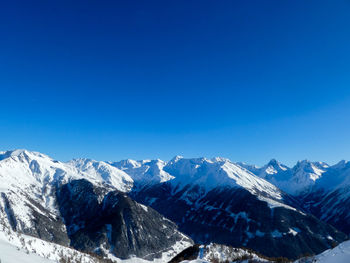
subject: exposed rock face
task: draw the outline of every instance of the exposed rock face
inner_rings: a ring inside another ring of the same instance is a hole
[[[0,224],[14,231],[66,246],[70,245],[84,251],[103,254],[112,254],[121,258],[133,256],[149,259],[164,256],[164,252],[176,253],[190,245],[192,241],[179,232],[175,224],[164,218],[161,214],[178,224],[180,230],[189,235],[197,242],[207,244],[213,242],[236,246],[246,246],[268,256],[283,256],[294,258],[307,254],[318,253],[344,240],[346,236],[329,225],[308,214],[310,213],[350,234],[350,223],[348,207],[350,206],[350,163],[342,162],[334,166],[329,166],[323,163],[300,162],[293,168],[289,168],[273,160],[263,168],[235,163],[223,158],[208,159],[204,158],[187,159],[178,156],[167,163],[159,160],[149,161],[135,161],[129,160],[115,163],[99,162],[88,159],[78,159],[65,163],[54,160],[44,154],[20,150],[15,151],[0,152]],[[155,210],[141,205],[137,202],[152,206]],[[293,191],[287,193],[281,190],[282,186],[289,186],[282,189]]]
[[[70,245],[77,249],[92,253],[109,254],[122,258],[134,256],[150,259],[162,256],[165,252],[169,259],[174,254],[191,245],[192,240],[177,231],[177,226],[152,209],[137,203],[123,193],[129,191],[133,185],[133,180],[124,172],[106,163],[85,159],[80,159],[65,163],[54,160],[44,154],[23,150],[0,152],[0,226],[5,229],[40,238],[47,241],[66,246]]]
[[[109,251],[119,258],[127,258],[131,255],[147,259],[152,259],[156,257],[160,257],[162,252],[166,251],[177,243],[181,243],[185,247],[191,244],[192,241],[177,230],[177,226],[172,222],[166,219],[153,209],[140,204],[134,201],[124,193],[117,191],[112,191],[105,195],[103,193],[105,189],[95,186],[87,180],[82,179],[73,181],[60,187],[57,192],[57,198],[61,213],[66,223],[69,236],[71,240],[71,246],[81,251],[105,253],[103,251]]]
[[[69,246],[69,240],[64,223],[61,217],[53,214],[39,203],[27,195],[24,194],[19,196],[18,193],[10,192],[5,193],[1,193],[0,200],[0,222],[5,225],[9,225],[13,231],[40,238],[46,241],[53,242],[62,245]],[[26,210],[21,212],[25,212],[28,218],[22,218],[18,212],[17,202],[18,198],[21,198],[22,205],[24,205]]]

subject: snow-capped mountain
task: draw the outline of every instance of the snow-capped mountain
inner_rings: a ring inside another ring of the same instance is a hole
[[[53,241],[63,245],[67,245],[69,241],[66,235],[61,233],[56,229],[64,229],[64,222],[58,218],[59,213],[56,201],[56,187],[70,181],[85,178],[97,185],[102,185],[106,184],[111,188],[123,191],[131,189],[133,181],[129,176],[116,168],[102,162],[96,165],[95,170],[91,169],[87,171],[88,164],[82,167],[72,165],[71,163],[63,163],[52,159],[44,154],[22,150],[2,152],[0,158],[0,207],[7,211],[5,214],[1,214],[0,217],[15,229],[26,234],[43,237],[49,241]],[[104,173],[108,169],[108,176]],[[36,220],[39,216],[42,220]]]
[[[240,164],[244,167],[256,175],[260,177],[265,179],[275,185],[282,190],[292,195],[297,195],[310,190],[317,182],[328,169],[329,167],[326,163],[318,162],[311,162],[307,160],[299,161],[294,167],[290,168],[274,159],[272,159],[269,163],[262,167],[258,167],[253,165]]]
[[[0,157],[0,224],[17,233],[35,237],[64,246],[69,246],[91,253],[99,252],[99,254],[123,257],[137,256],[150,260],[162,257],[170,258],[191,244],[191,240],[176,230],[176,225],[153,210],[137,203],[119,193],[128,192],[133,187],[133,180],[129,175],[115,167],[103,162],[84,159],[76,160],[66,163],[60,162],[40,153],[23,150],[1,152]],[[124,240],[129,239],[138,244],[134,246]],[[92,220],[99,220],[99,224],[91,224]],[[139,245],[145,243],[149,244],[140,249]],[[152,234],[151,237],[142,231],[147,231]],[[67,211],[75,211],[71,214],[67,215]],[[146,222],[155,222],[158,224],[154,225]],[[99,231],[96,237],[94,230]],[[111,197],[114,203],[108,201]],[[152,233],[152,227],[157,229]],[[159,225],[164,227],[159,229]],[[118,246],[118,250],[113,249]]]
[[[259,176],[265,178],[282,190],[294,196],[300,203],[305,210],[314,215],[323,221],[327,222],[348,234],[350,233],[350,213],[348,207],[350,207],[350,163],[346,161],[340,161],[338,164],[331,166],[323,162],[312,162],[304,160],[298,162],[294,167],[289,168],[275,161],[273,161],[263,167],[258,167],[251,165],[241,164],[247,169]],[[277,169],[281,167],[284,169]]]
[[[350,162],[341,161],[341,162],[329,168],[322,176],[312,190],[298,197],[304,205],[305,209],[306,209],[324,221],[329,223],[348,234],[350,233],[350,212],[348,208],[350,207]]]
[[[186,193],[192,192],[190,190],[199,188],[199,192],[203,195],[212,189],[220,187],[223,188],[242,188],[248,191],[252,194],[265,201],[271,206],[287,206],[283,200],[283,193],[275,186],[251,173],[247,170],[232,162],[227,159],[220,158],[208,159],[204,158],[188,159],[178,156],[177,156],[165,165],[163,169],[175,177],[173,180],[169,181],[177,191],[181,191],[187,186]]]
[[[240,166],[245,168],[250,171],[254,174],[258,176],[267,180],[271,180],[276,174],[280,174],[290,169],[286,166],[282,164],[275,159],[271,159],[269,163],[262,167],[259,167],[255,165],[251,165],[243,163],[238,163]]]
[[[194,241],[206,244],[213,242],[248,247],[269,256],[285,256],[289,258],[296,258],[306,253],[318,253],[346,239],[346,235],[308,213],[309,212],[345,231],[350,227],[349,213],[345,207],[349,207],[350,165],[345,161],[333,166],[318,162],[300,161],[291,169],[275,160],[262,167],[233,162],[224,158],[198,158],[188,159],[178,156],[169,161],[153,160],[106,162],[87,159],[77,159],[67,162],[60,162],[40,153],[23,150],[0,152],[0,223],[12,232],[41,239],[45,242],[49,242],[85,251],[109,256],[116,261],[134,256],[148,260],[163,262],[190,245],[193,241],[179,231],[191,237]],[[170,221],[167,218],[175,222],[180,228]]]
[[[346,161],[340,161],[338,164],[331,166],[323,162],[311,162],[306,160],[300,161],[292,168],[286,167],[273,159],[270,163],[261,168],[250,165],[242,165],[247,169],[272,183],[282,190],[292,195],[299,200],[303,208],[320,219],[334,226],[348,234],[350,233],[350,213],[347,208],[350,206],[350,163]]]
[[[187,159],[180,157],[175,157],[164,166],[164,170],[176,178],[166,182],[153,185],[147,185],[132,191],[131,196],[136,200],[152,207],[178,224],[181,231],[189,235],[198,243],[208,243],[213,242],[227,244],[234,246],[245,246],[253,249],[268,256],[283,256],[294,258],[306,253],[318,253],[330,247],[332,243],[344,240],[346,236],[332,227],[305,213],[298,207],[298,203],[295,199],[272,184],[250,172],[246,169],[226,159],[217,158],[213,159],[200,158],[194,159]],[[288,245],[294,248],[289,250],[284,249]]]
[[[113,166],[105,162],[88,159],[74,159],[66,164],[73,166],[76,168],[79,175],[84,178],[91,181],[97,180],[101,182],[106,183],[114,187],[118,190],[123,192],[127,192],[131,190],[133,186],[134,181],[128,174]]]
[[[151,183],[151,184],[155,183],[159,183],[167,181],[173,179],[174,177],[168,173],[163,169],[166,164],[167,163],[159,159],[155,160],[144,160],[138,161],[127,159],[129,160],[124,160],[117,162],[110,162],[111,165],[118,168],[126,173],[134,180],[135,184],[142,185]]]

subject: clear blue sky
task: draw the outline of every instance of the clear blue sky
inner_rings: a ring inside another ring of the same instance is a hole
[[[169,159],[178,154],[188,157],[221,156],[237,161],[262,164],[273,158],[292,165],[297,159],[323,160],[333,163],[341,159],[350,159],[350,1],[279,1],[190,1],[34,1],[3,1],[0,13],[0,150],[25,148],[46,153],[60,160],[67,160],[74,157],[88,157],[100,160],[108,160],[154,158]]]

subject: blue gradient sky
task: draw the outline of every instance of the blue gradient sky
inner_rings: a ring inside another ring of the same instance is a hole
[[[75,157],[88,157],[100,160],[155,158],[169,159],[178,154],[188,157],[221,156],[237,161],[262,164],[274,158],[290,165],[299,159],[324,160],[333,163],[341,159],[350,159],[350,1],[131,1],[34,1],[5,1],[0,11],[0,150],[24,148],[43,152],[63,161]]]

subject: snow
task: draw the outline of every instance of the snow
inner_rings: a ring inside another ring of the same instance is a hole
[[[290,228],[288,232],[288,233],[293,235],[294,236],[295,236],[302,231],[300,229],[295,227],[296,228]]]
[[[91,263],[96,262],[96,259],[91,256],[67,247],[62,246],[29,236],[17,233],[3,225],[0,230],[0,255],[1,263],[13,263],[17,262],[32,263],[45,263],[56,262],[63,256],[72,260],[71,263]],[[105,251],[109,258],[118,263],[160,263],[167,262],[183,250],[192,245],[192,244],[184,234],[183,239],[177,242],[172,246],[163,250],[160,258],[153,259],[152,261],[134,257],[124,260],[118,258],[112,255],[109,251],[105,250]],[[110,234],[111,230],[111,225],[107,225],[109,239],[111,238]]]
[[[23,150],[0,152],[0,209],[9,213],[13,213],[17,221],[17,228],[20,232],[21,229],[33,227],[33,217],[31,208],[38,212],[47,216],[47,212],[54,218],[60,214],[55,203],[55,194],[54,189],[55,185],[65,183],[77,179],[86,179],[97,185],[107,185],[112,189],[116,189],[120,191],[126,192],[130,191],[133,186],[134,182],[130,175],[114,166],[105,162],[101,162],[88,159],[76,159],[65,163],[54,160],[48,156],[40,153]],[[36,253],[33,257],[39,256],[46,259],[57,261],[60,257],[59,253],[66,255],[71,255],[77,251],[35,238],[19,234],[10,230],[11,223],[9,220],[10,216],[5,213],[0,213],[0,222],[7,230],[0,231],[0,239],[3,246],[11,246],[19,253],[23,253],[17,247],[32,254]],[[154,161],[145,161],[141,164],[136,162],[129,162],[133,167],[142,166],[147,166],[149,173],[159,177],[159,181],[171,179],[173,177],[162,170],[165,162],[158,160]],[[165,262],[192,244],[185,238],[162,252],[162,258],[153,260],[153,262]],[[82,263],[96,262],[90,256],[77,252],[77,255],[83,257]],[[134,258],[126,260],[129,262],[151,262],[141,259]],[[44,210],[36,206],[34,202],[28,201],[28,196],[46,209]],[[7,210],[6,199],[11,205],[11,211]],[[116,258],[109,254],[116,262],[122,262],[122,260]],[[148,208],[142,205],[140,207],[147,212]],[[28,259],[32,258],[28,255]],[[24,240],[23,245],[21,240]]]
[[[167,163],[159,159],[155,160],[145,160],[137,161],[129,159],[118,162],[111,162],[110,164],[115,167],[116,167],[129,175],[133,179],[135,183],[145,184],[154,183],[160,183],[168,181],[174,178],[173,176],[163,170],[163,169],[166,164]]]
[[[250,262],[249,259],[257,263],[264,262],[270,262],[260,257],[259,256],[244,249],[239,248],[235,248],[223,245],[215,244],[212,243],[208,245],[201,245],[199,249],[200,249],[198,257],[196,259],[188,261],[188,260],[181,262],[194,263],[198,263],[221,262]],[[246,260],[242,261],[245,257]]]
[[[320,254],[314,257],[310,258],[305,262],[320,263],[349,263],[350,261],[350,241],[345,241],[334,248],[332,249],[327,250]],[[301,263],[306,261],[298,260],[294,263]]]
[[[141,208],[145,211],[148,212],[148,207],[144,205],[140,204]]]
[[[3,263],[19,263],[17,262],[26,263],[52,263],[56,261],[54,261],[43,258],[35,254],[31,254],[31,253],[27,254],[23,249],[20,249],[14,246],[9,243],[2,240],[0,240],[0,262]]]
[[[1,263],[15,263],[19,262],[30,263],[46,263],[57,262],[61,257],[70,258],[72,262],[91,263],[96,262],[96,259],[88,255],[70,248],[65,247],[60,245],[41,240],[41,239],[17,233],[9,229],[4,226],[3,225],[0,231],[0,255]]]
[[[75,179],[86,179],[97,185],[105,184],[115,189],[125,192],[130,191],[133,185],[133,181],[131,177],[117,168],[106,163],[85,159],[74,160],[70,162],[65,163],[54,160],[48,156],[37,152],[32,152],[25,150],[14,150],[0,153],[0,207],[6,212],[6,198],[11,204],[11,209],[17,220],[17,230],[21,231],[26,228],[31,228],[33,223],[32,208],[39,213],[43,214],[42,210],[34,204],[36,202],[45,208],[45,213],[49,212],[53,218],[59,214],[55,201],[55,194],[54,189],[57,184],[62,184]],[[8,215],[0,214],[0,219],[10,224]],[[28,201],[29,196],[34,202]]]
[[[200,193],[204,194],[209,191],[217,187],[238,187],[243,188],[255,195],[261,200],[273,207],[281,206],[290,209],[292,207],[283,204],[282,192],[272,184],[261,178],[255,175],[246,169],[236,164],[225,158],[217,157],[211,159],[203,158],[198,158],[186,159],[181,156],[177,156],[168,162],[157,160],[145,160],[137,161],[128,159],[119,162],[109,163],[113,166],[116,167],[129,175],[134,181],[142,186],[153,183],[171,182],[179,192],[186,185],[197,186],[201,187]],[[193,197],[189,196],[189,191],[186,191],[181,198],[188,203],[192,203],[192,199],[200,198],[199,196]]]
[[[217,187],[244,188],[263,201],[274,207],[280,206],[290,209],[295,209],[288,206],[283,203],[283,194],[277,187],[265,180],[255,175],[246,169],[224,158],[217,158],[209,160],[205,158],[186,159],[181,157],[175,157],[163,169],[175,177],[171,182],[176,190],[178,192],[186,186],[191,184],[191,187],[200,186],[203,195],[207,192]],[[183,200],[191,202],[192,201],[186,199],[191,189],[190,187],[183,195]]]
[[[250,165],[242,164],[241,165],[256,175],[267,180],[282,190],[292,195],[296,195],[308,190],[312,187],[321,179],[323,175],[330,167],[326,163],[320,162],[311,162],[307,160],[299,161],[297,163],[292,169],[280,163],[276,160],[272,159],[268,164],[260,168],[255,166]]]
[[[113,186],[120,191],[125,192],[130,191],[133,185],[133,180],[128,174],[113,166],[107,163],[101,161],[97,161],[89,159],[75,159],[67,163],[78,169],[77,170],[78,174],[87,179],[91,181],[98,181],[107,183]]]
[[[191,203],[209,191],[218,187],[241,188],[245,189],[261,200],[267,203],[270,208],[281,207],[297,210],[283,203],[284,194],[280,189],[294,195],[317,189],[326,189],[330,195],[332,191],[341,190],[339,201],[350,197],[350,193],[347,189],[350,185],[350,162],[342,161],[336,165],[330,166],[321,162],[299,161],[294,167],[290,168],[273,159],[267,165],[260,167],[238,163],[234,163],[227,159],[218,157],[210,159],[204,158],[187,159],[178,155],[169,162],[158,160],[128,160],[117,162],[105,162],[88,159],[77,159],[67,162],[59,162],[41,153],[24,150],[0,151],[0,208],[8,213],[13,212],[18,220],[18,229],[32,227],[32,221],[31,208],[42,214],[47,213],[32,203],[28,203],[28,196],[43,206],[53,218],[60,214],[55,204],[54,191],[54,186],[59,183],[65,183],[71,180],[84,178],[97,185],[104,184],[121,191],[128,192],[137,184],[144,185],[148,184],[169,182],[175,186],[176,191],[180,191],[190,184],[189,191],[183,193],[182,198],[187,202]],[[19,258],[24,254],[29,258],[37,256],[25,252],[34,250],[43,257],[47,257],[47,253],[53,254],[48,260],[57,260],[57,254],[54,250],[62,251],[69,254],[72,250],[34,238],[21,235],[27,241],[31,241],[32,247],[26,245],[23,249],[19,238],[12,237],[10,241],[0,231],[0,250],[8,251],[6,255],[1,253],[0,257],[3,262],[15,251]],[[320,255],[319,259],[328,259],[332,255],[349,256],[349,244],[345,242],[341,246]],[[175,247],[163,252],[163,257],[153,262],[163,262],[190,245],[180,241]],[[271,233],[273,237],[280,237],[287,234],[295,236],[301,231],[296,228],[289,228],[288,232],[282,233],[276,230]],[[250,219],[244,214],[238,213],[230,215],[236,220],[240,218]],[[0,213],[0,221],[10,224],[6,213]],[[195,194],[190,194],[191,187],[199,186],[199,191]],[[6,210],[6,197],[11,203],[12,211]],[[126,262],[146,262],[145,260],[133,258]],[[259,236],[269,234],[257,231],[249,234]],[[338,213],[336,209],[332,209],[331,214]],[[324,217],[331,216],[325,211]],[[148,207],[141,206],[146,212]],[[150,204],[156,199],[150,199]],[[50,262],[45,258],[43,262]],[[207,206],[208,210],[214,208]],[[200,258],[198,262],[206,259]],[[39,258],[36,262],[41,262]]]

